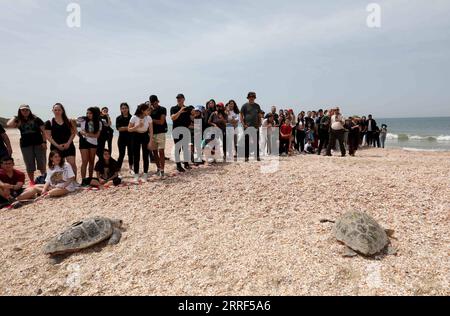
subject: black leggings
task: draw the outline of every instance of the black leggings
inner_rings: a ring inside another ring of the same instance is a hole
[[[139,133],[135,132],[132,137],[133,147],[133,165],[135,174],[139,174],[140,160],[140,156],[141,148],[142,146],[143,161],[144,169],[144,173],[148,173],[149,167],[149,154],[148,145],[150,141],[150,137],[147,132],[143,133]]]
[[[296,145],[296,149],[301,152],[305,151],[304,150],[306,134],[305,131],[301,131],[297,130],[296,133],[296,141],[297,139]]]
[[[122,167],[125,156],[126,150],[128,154],[128,158],[130,169],[132,169],[133,163],[133,154],[132,137],[133,136],[128,133],[119,136],[118,141],[119,157],[118,159],[119,171]]]

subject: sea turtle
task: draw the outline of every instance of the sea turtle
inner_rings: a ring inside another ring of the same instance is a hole
[[[335,221],[325,219],[320,221],[323,223],[328,222],[335,223],[334,234],[337,240],[347,246],[347,248],[343,255],[346,257],[353,257],[358,255],[358,253],[367,256],[372,256],[377,254],[386,249],[388,254],[394,255],[398,252],[390,245],[389,237],[393,237],[394,231],[392,230],[382,228],[372,217],[364,213],[355,211],[346,213]]]
[[[120,220],[113,220],[101,217],[94,217],[96,218],[89,219],[75,223],[49,242],[46,246],[44,251],[46,255],[55,256],[76,252],[90,247],[108,239],[109,239],[108,245],[115,245],[121,240],[121,227],[123,222]]]

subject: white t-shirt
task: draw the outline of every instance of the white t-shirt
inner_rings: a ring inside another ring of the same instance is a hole
[[[235,113],[236,112],[230,112],[228,115],[228,122],[227,126],[233,126],[231,122],[234,120],[235,122],[236,120],[238,124],[240,121],[240,115]]]
[[[331,119],[331,128],[334,130],[342,130],[344,129],[344,125],[343,124],[344,120],[342,115],[333,115]]]
[[[66,182],[70,179],[76,177],[70,164],[66,162],[62,168],[59,165],[54,167],[53,169],[47,169],[46,183],[48,183],[54,188],[62,188]],[[66,188],[70,192],[74,192],[77,188],[76,183],[72,181]]]
[[[84,119],[80,119],[79,122],[81,129],[82,130],[88,133],[94,133],[94,124],[91,120],[87,125],[87,130],[86,127],[86,122]],[[84,137],[86,141],[93,145],[98,145],[98,139],[94,137],[81,136]],[[101,131],[103,125],[100,120],[99,125],[99,131]]]
[[[140,122],[143,122],[143,127],[139,127],[136,131],[139,133],[144,133],[148,131],[149,129],[150,124],[152,124],[152,119],[150,116],[146,116],[142,119],[136,116],[133,116],[130,121],[130,124],[132,124],[136,127],[139,126]]]

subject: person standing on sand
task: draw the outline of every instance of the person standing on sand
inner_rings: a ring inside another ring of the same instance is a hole
[[[130,173],[134,175],[133,168],[133,156],[132,135],[128,132],[128,128],[131,117],[129,106],[127,103],[122,103],[120,106],[121,115],[116,118],[116,129],[119,131],[118,146],[119,151],[118,166],[121,171],[126,151],[128,154],[128,160]]]
[[[366,123],[367,129],[367,142],[369,147],[373,145],[375,148],[376,144],[376,134],[377,124],[375,120],[373,119],[372,115],[369,115]]]
[[[18,112],[18,115],[8,121],[7,126],[11,128],[18,128],[21,134],[20,145],[29,180],[31,185],[34,185],[34,174],[37,168],[43,176],[46,172],[46,159],[47,143],[45,134],[44,123],[41,119],[32,113],[29,105],[21,105]]]
[[[12,157],[13,151],[12,149],[10,140],[5,130],[1,124],[0,126],[0,161],[2,158],[11,157]]]
[[[344,125],[345,121],[343,116],[341,115],[339,107],[334,110],[334,113],[331,118],[331,125],[330,138],[329,143],[327,149],[327,156],[332,156],[331,151],[333,145],[336,144],[336,140],[340,141],[339,142],[342,157],[346,157],[346,150],[344,142],[344,136],[345,130]]]
[[[128,129],[132,136],[133,148],[133,153],[134,181],[139,183],[140,154],[142,148],[143,166],[143,180],[147,182],[150,161],[149,158],[149,154],[153,147],[153,128],[152,119],[150,116],[150,106],[144,103],[138,106],[134,116],[131,118]]]
[[[53,107],[54,118],[45,123],[45,131],[47,140],[51,143],[50,149],[51,151],[56,150],[60,151],[62,156],[71,166],[75,175],[77,175],[76,156],[76,149],[73,141],[77,134],[76,121],[68,119],[64,106],[60,103],[56,103]]]
[[[291,137],[293,128],[292,128],[290,119],[288,118],[287,117],[285,121],[280,128],[280,155],[282,156],[288,156],[291,148]]]
[[[88,108],[86,116],[78,119],[78,123],[80,127],[79,138],[79,148],[81,155],[82,160],[81,171],[82,180],[84,181],[86,178],[87,169],[89,166],[89,178],[93,177],[95,159],[97,151],[98,141],[102,127],[102,124],[100,120],[100,109],[95,107]]]
[[[3,157],[1,161],[0,170],[0,208],[3,206],[9,205],[17,201],[22,201],[32,199],[36,197],[37,192],[36,187],[32,187],[25,189],[23,188],[25,181],[25,174],[22,172],[14,168],[14,161],[12,157]]]
[[[306,129],[305,112],[301,111],[298,117],[297,124],[295,128],[296,132],[296,149],[299,153],[303,153],[304,151],[305,142],[306,136],[305,127]]]
[[[256,92],[249,92],[247,97],[248,103],[244,104],[241,109],[241,121],[243,125],[245,131],[249,130],[250,128],[254,128],[256,133],[256,140],[253,133],[245,135],[245,161],[248,162],[250,154],[250,142],[257,145],[256,151],[257,161],[260,161],[260,152],[259,147],[260,137],[259,130],[261,125],[262,117],[262,111],[260,105],[255,102],[256,98]]]
[[[185,96],[182,94],[178,94],[176,98],[177,100],[177,105],[171,108],[171,118],[173,122],[173,131],[177,128],[184,128],[188,129],[191,124],[191,114],[192,110],[190,111],[185,105]],[[184,168],[182,167],[180,154],[182,149],[181,147],[179,150],[175,150],[175,160],[178,172],[183,172],[187,171],[185,169],[189,170],[192,169],[189,164],[189,157],[184,157]],[[181,134],[180,137],[174,137],[175,146],[184,139]],[[187,148],[183,151],[188,151],[189,149]]]
[[[346,127],[349,131],[348,135],[349,155],[351,156],[355,156],[356,151],[358,150],[360,137],[360,133],[361,127],[360,128],[359,118],[355,117],[352,117]]]
[[[319,141],[318,154],[320,157],[322,150],[322,149],[327,148],[329,140],[330,118],[328,114],[328,110],[327,109],[324,113],[322,109],[319,112],[319,116],[317,120],[318,131]]]
[[[108,144],[108,148],[111,154],[112,152],[112,148],[113,130],[111,127],[112,124],[111,119],[109,115],[109,110],[107,107],[103,107],[101,111],[100,118],[100,119],[102,123],[102,127],[99,139],[98,140],[97,155],[99,158],[103,157],[103,151],[105,148],[106,144]]]
[[[226,106],[227,107],[227,111],[228,119],[227,127],[231,127],[233,128],[234,136],[234,148],[235,152],[234,155],[234,159],[237,159],[238,147],[237,149],[238,143],[238,131],[237,129],[240,122],[240,112],[236,102],[234,100],[230,100]]]
[[[273,129],[276,124],[275,122],[273,113],[271,111],[266,117],[262,124],[263,137],[262,146],[261,145],[264,155],[272,155],[272,149]]]
[[[387,125],[385,124],[383,124],[380,131],[380,139],[382,148],[384,149],[385,147],[386,140],[388,131],[387,129]]]
[[[155,159],[157,168],[157,176],[164,178],[165,176],[165,155],[166,139],[166,135],[168,131],[168,127],[166,119],[167,113],[167,109],[159,105],[160,101],[156,95],[152,95],[149,100],[152,108],[151,116],[153,123],[153,155]]]
[[[365,116],[363,116],[360,121],[361,130],[360,135],[360,146],[364,146],[367,145],[367,120]]]

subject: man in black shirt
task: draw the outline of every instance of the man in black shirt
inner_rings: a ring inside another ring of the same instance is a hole
[[[167,112],[166,108],[160,106],[158,97],[155,94],[150,97],[150,103],[152,111],[151,115],[153,123],[153,142],[154,146],[152,149],[155,160],[157,167],[157,176],[165,177],[165,157],[166,135],[168,131],[168,126],[166,120]]]
[[[241,111],[241,121],[243,125],[245,130],[252,128],[256,129],[256,139],[252,134],[252,141],[255,145],[256,142],[256,151],[257,161],[260,161],[259,142],[260,140],[259,129],[261,126],[262,121],[263,113],[260,106],[255,102],[256,98],[256,92],[249,92],[247,98],[249,102],[243,105]],[[248,162],[250,153],[250,135],[252,133],[245,135],[245,161]]]
[[[179,127],[186,128],[189,132],[189,127],[191,124],[191,114],[188,109],[185,105],[185,98],[183,94],[178,94],[177,99],[177,105],[171,108],[171,118],[173,122],[173,130]],[[181,162],[180,156],[181,148],[179,150],[175,150],[175,158],[177,166],[177,170],[180,172],[185,172],[186,169],[191,169],[188,162],[189,160],[189,155],[185,155],[184,160],[185,160],[184,164],[185,169],[182,167]],[[183,136],[177,136],[173,135],[175,146],[182,140],[183,140]],[[189,148],[183,148],[183,152],[189,151]]]

